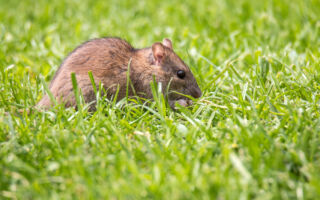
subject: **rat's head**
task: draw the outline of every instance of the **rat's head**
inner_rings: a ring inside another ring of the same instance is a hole
[[[152,49],[154,64],[160,66],[162,71],[164,71],[166,75],[166,80],[167,82],[171,81],[169,90],[170,92],[168,96],[169,100],[187,99],[187,98],[174,92],[175,91],[181,93],[185,95],[189,95],[195,98],[199,98],[202,94],[200,89],[190,69],[180,58],[173,50],[172,46],[172,42],[168,39],[164,39],[162,43],[158,42],[152,45]]]

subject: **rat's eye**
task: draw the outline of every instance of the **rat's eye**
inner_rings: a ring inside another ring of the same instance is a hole
[[[183,79],[185,76],[185,71],[181,70],[178,70],[177,72],[177,76],[181,79]]]

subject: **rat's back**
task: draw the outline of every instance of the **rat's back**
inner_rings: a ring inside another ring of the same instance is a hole
[[[94,99],[94,95],[91,82],[87,73],[91,71],[95,79],[96,85],[99,85],[100,81],[106,86],[114,84],[114,80],[123,80],[131,57],[134,49],[128,42],[119,38],[100,38],[88,41],[80,45],[67,56],[56,73],[50,84],[49,88],[53,95],[59,101],[60,99],[65,102],[67,107],[75,104],[75,99],[72,92],[73,88],[71,80],[71,73],[75,73],[76,75],[78,85],[81,89],[86,102],[89,102]],[[41,107],[50,107],[50,101],[46,94],[38,104]]]

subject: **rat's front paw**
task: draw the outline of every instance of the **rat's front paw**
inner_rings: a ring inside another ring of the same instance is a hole
[[[175,100],[169,101],[169,104],[171,108],[176,109],[176,103],[177,103],[182,106],[185,107],[192,105],[192,100],[180,99],[179,100]]]

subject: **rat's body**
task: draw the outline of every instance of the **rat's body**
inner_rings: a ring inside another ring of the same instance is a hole
[[[130,44],[123,40],[118,38],[102,38],[92,40],[85,43],[76,48],[63,62],[52,80],[49,88],[53,95],[58,101],[64,102],[67,107],[76,105],[71,78],[72,71],[76,74],[77,83],[83,95],[85,102],[89,103],[96,100],[92,84],[88,75],[88,71],[92,71],[96,86],[101,82],[107,93],[108,98],[116,94],[117,89],[119,86],[119,92],[117,97],[118,101],[126,96],[128,65],[130,70],[130,80],[134,89],[130,86],[128,91],[130,96],[136,95],[147,98],[152,98],[150,84],[153,80],[153,75],[157,82],[162,82],[163,91],[165,91],[171,79],[170,87],[170,91],[176,91],[197,98],[201,96],[201,92],[190,70],[177,55],[173,52],[170,40],[165,39],[163,43],[154,43],[151,48],[138,49],[134,49]],[[169,96],[170,106],[175,101],[184,99],[186,103],[188,99],[183,96],[171,93]],[[48,107],[52,104],[46,94],[38,104],[41,107]],[[183,70],[186,75],[182,78],[176,77],[179,70]]]

